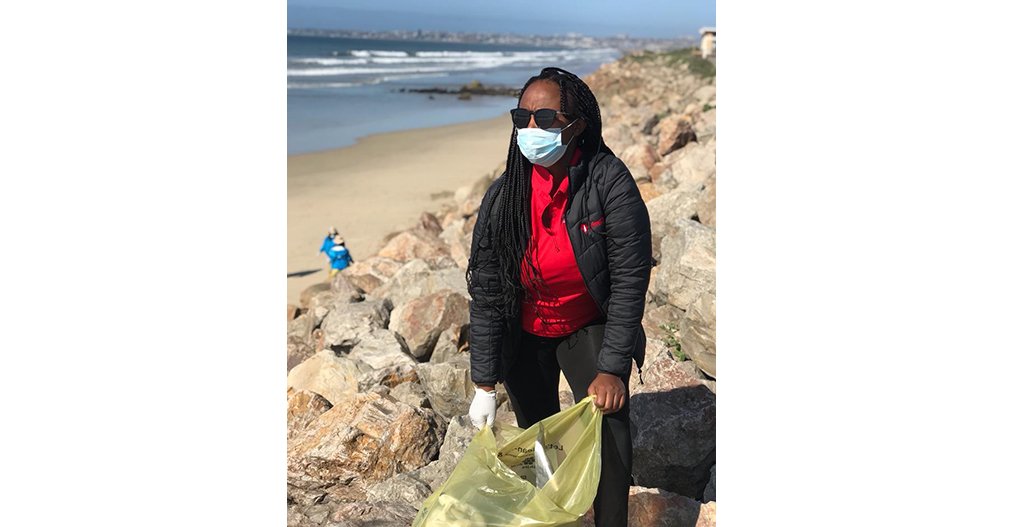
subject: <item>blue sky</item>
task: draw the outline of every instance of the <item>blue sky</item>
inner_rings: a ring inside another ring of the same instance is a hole
[[[469,0],[428,1],[396,0],[288,0],[288,28],[348,29],[363,30],[415,29],[457,31],[500,32],[526,34],[561,34],[573,32],[596,36],[606,36],[625,33],[631,36],[666,38],[696,35],[701,26],[715,26],[715,0],[640,0],[636,1],[588,0],[503,1]]]

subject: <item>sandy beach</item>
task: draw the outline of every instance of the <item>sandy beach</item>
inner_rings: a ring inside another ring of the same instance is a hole
[[[509,117],[502,116],[491,119],[432,128],[415,129],[367,136],[348,148],[288,156],[287,196],[288,202],[288,303],[296,304],[301,291],[310,285],[328,279],[327,258],[318,251],[328,228],[332,225],[338,229],[356,261],[377,253],[385,234],[413,226],[423,211],[435,211],[445,200],[450,200],[458,187],[471,183],[498,166],[506,156],[511,125]]]

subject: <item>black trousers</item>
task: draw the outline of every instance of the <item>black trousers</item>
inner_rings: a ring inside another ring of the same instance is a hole
[[[524,331],[516,360],[505,379],[505,384],[520,427],[527,428],[539,421],[560,411],[558,392],[559,376],[562,369],[577,402],[585,398],[590,384],[595,378],[597,357],[602,345],[604,325],[600,323],[584,327],[569,336],[551,338],[536,336]],[[632,447],[629,416],[628,375],[621,378],[626,390],[625,405],[617,412],[604,416],[602,427],[601,476],[594,505],[596,527],[626,527],[629,488],[631,483]]]

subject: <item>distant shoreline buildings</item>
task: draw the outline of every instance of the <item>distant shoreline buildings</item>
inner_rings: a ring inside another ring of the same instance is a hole
[[[664,39],[633,37],[623,34],[610,37],[594,37],[573,33],[562,35],[527,35],[483,33],[467,33],[440,31],[412,30],[371,31],[308,29],[288,29],[288,36],[304,36],[392,40],[411,40],[418,41],[508,45],[540,47],[585,48],[615,48],[621,50],[637,50],[642,49],[654,51],[695,47],[698,41],[695,37],[685,36],[674,39]]]

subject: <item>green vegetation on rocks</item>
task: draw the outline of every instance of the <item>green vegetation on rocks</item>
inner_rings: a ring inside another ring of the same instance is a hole
[[[660,52],[646,51],[627,56],[624,60],[642,63],[651,62],[655,62],[664,65],[676,65],[683,64],[687,65],[689,71],[703,78],[710,78],[715,77],[715,63],[701,57],[697,48],[684,48],[682,49]]]

